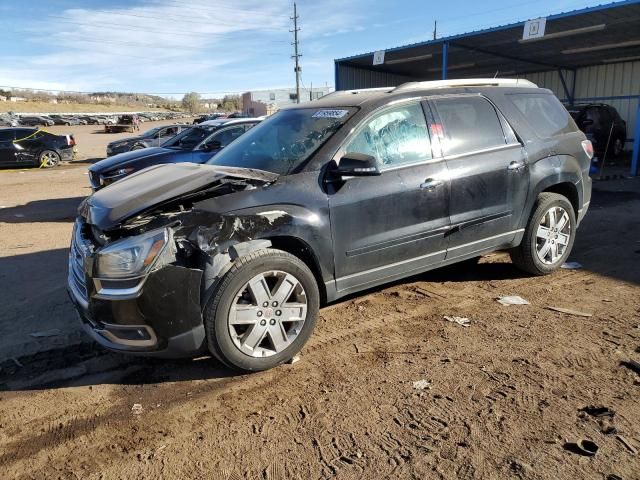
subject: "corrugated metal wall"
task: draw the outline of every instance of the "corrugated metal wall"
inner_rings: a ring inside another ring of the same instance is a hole
[[[582,68],[577,70],[575,97],[575,102],[598,102],[610,104],[616,108],[622,117],[627,123],[627,130],[628,142],[625,148],[630,149],[636,126],[638,104],[640,100],[640,60],[635,62],[615,63]],[[567,100],[559,75],[556,71],[551,71],[526,75],[525,77],[542,87],[551,89],[563,102]],[[565,77],[568,88],[571,89],[572,76],[571,72],[566,72]]]
[[[337,64],[336,79],[336,89],[345,90],[382,87],[392,86],[396,86],[406,82],[415,81],[416,79],[411,77],[383,72],[367,70],[341,64]]]

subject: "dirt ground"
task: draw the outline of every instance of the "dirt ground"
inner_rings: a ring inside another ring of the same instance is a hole
[[[226,479],[332,478],[501,479],[640,479],[640,374],[623,363],[640,357],[640,179],[596,183],[591,210],[580,230],[572,258],[584,266],[578,270],[563,269],[545,278],[531,278],[514,269],[504,253],[424,274],[322,308],[316,332],[296,363],[253,375],[237,375],[207,357],[185,362],[136,359],[108,353],[86,341],[0,363],[0,478],[123,479],[155,478]],[[83,165],[52,171],[0,173],[0,296],[0,335],[10,335],[30,312],[40,312],[41,329],[50,328],[47,315],[56,303],[55,326],[72,330],[78,328],[64,293],[66,251],[74,205],[87,191]],[[578,455],[571,443],[590,439],[600,448],[594,457]],[[521,295],[532,304],[502,307],[495,299],[503,295]],[[557,306],[591,314],[588,318],[547,309]],[[469,317],[469,328],[445,320],[443,316]]]

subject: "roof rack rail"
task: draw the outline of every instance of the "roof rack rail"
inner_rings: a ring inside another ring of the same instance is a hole
[[[483,86],[508,87],[515,87],[538,88],[537,84],[525,79],[510,79],[488,78],[479,78],[475,79],[461,79],[412,82],[405,83],[395,88],[393,92],[412,89],[428,89],[452,87]]]
[[[389,92],[393,91],[395,87],[390,86],[388,87],[364,88],[360,89],[344,90],[336,90],[320,98],[326,98],[332,95],[339,94],[357,94],[363,92],[367,92],[384,91]]]

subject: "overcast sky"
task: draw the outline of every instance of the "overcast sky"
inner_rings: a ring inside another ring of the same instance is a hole
[[[212,96],[255,89],[293,86],[295,82],[291,53],[291,19],[293,2],[286,0],[26,0],[0,0],[0,86],[83,91],[129,91],[179,97],[189,90]],[[460,33],[598,4],[598,1],[506,0],[449,0],[440,2],[421,0],[299,0],[302,82],[306,86],[334,85],[333,59],[430,39],[437,18],[439,36]]]

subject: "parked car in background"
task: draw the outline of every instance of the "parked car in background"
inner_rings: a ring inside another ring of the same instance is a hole
[[[246,118],[250,116],[246,114],[241,112],[234,112],[227,115],[226,118]]]
[[[165,126],[152,128],[138,136],[117,140],[108,144],[106,150],[107,157],[132,150],[137,150],[150,147],[158,147],[190,126],[181,124],[174,124]]]
[[[0,114],[0,127],[11,127],[18,126],[19,122],[17,118],[11,115],[7,114]]]
[[[118,154],[93,164],[89,169],[89,180],[93,189],[97,190],[142,169],[159,164],[188,162],[201,164],[207,161],[214,155],[259,122],[257,119],[243,119],[241,120],[217,120],[210,123],[191,127],[166,142],[160,147],[154,147]]]
[[[54,122],[52,119],[41,116],[22,116],[19,120],[20,125],[27,126],[53,126]]]
[[[210,114],[203,115],[199,117],[198,117],[193,120],[193,124],[198,124],[206,121],[219,119],[220,118],[224,117],[226,115],[223,113],[212,113]]]
[[[608,146],[607,154],[617,157],[623,152],[625,143],[627,138],[626,123],[620,116],[617,110],[612,105],[591,103],[589,104],[577,104],[567,108],[578,126],[587,136],[592,142],[596,155],[603,156]]]
[[[450,81],[414,82],[394,88],[333,93],[313,102],[284,108],[244,134],[203,165],[184,164],[156,165],[89,196],[79,207],[69,258],[68,290],[87,332],[106,348],[135,354],[174,357],[210,353],[227,366],[244,371],[266,370],[289,360],[305,345],[314,328],[320,304],[432,269],[504,249],[510,252],[514,265],[533,275],[546,275],[558,270],[568,257],[591,200],[590,163],[594,150],[554,94],[522,79],[467,79]]]
[[[72,160],[74,147],[76,143],[73,135],[57,135],[37,129],[35,128],[12,128],[0,129],[0,166],[11,166],[15,167],[26,166],[40,166],[47,168],[58,165],[61,160]]]
[[[87,122],[79,117],[67,116],[53,114],[48,117],[53,120],[56,125],[66,125],[66,126],[87,124]]]

